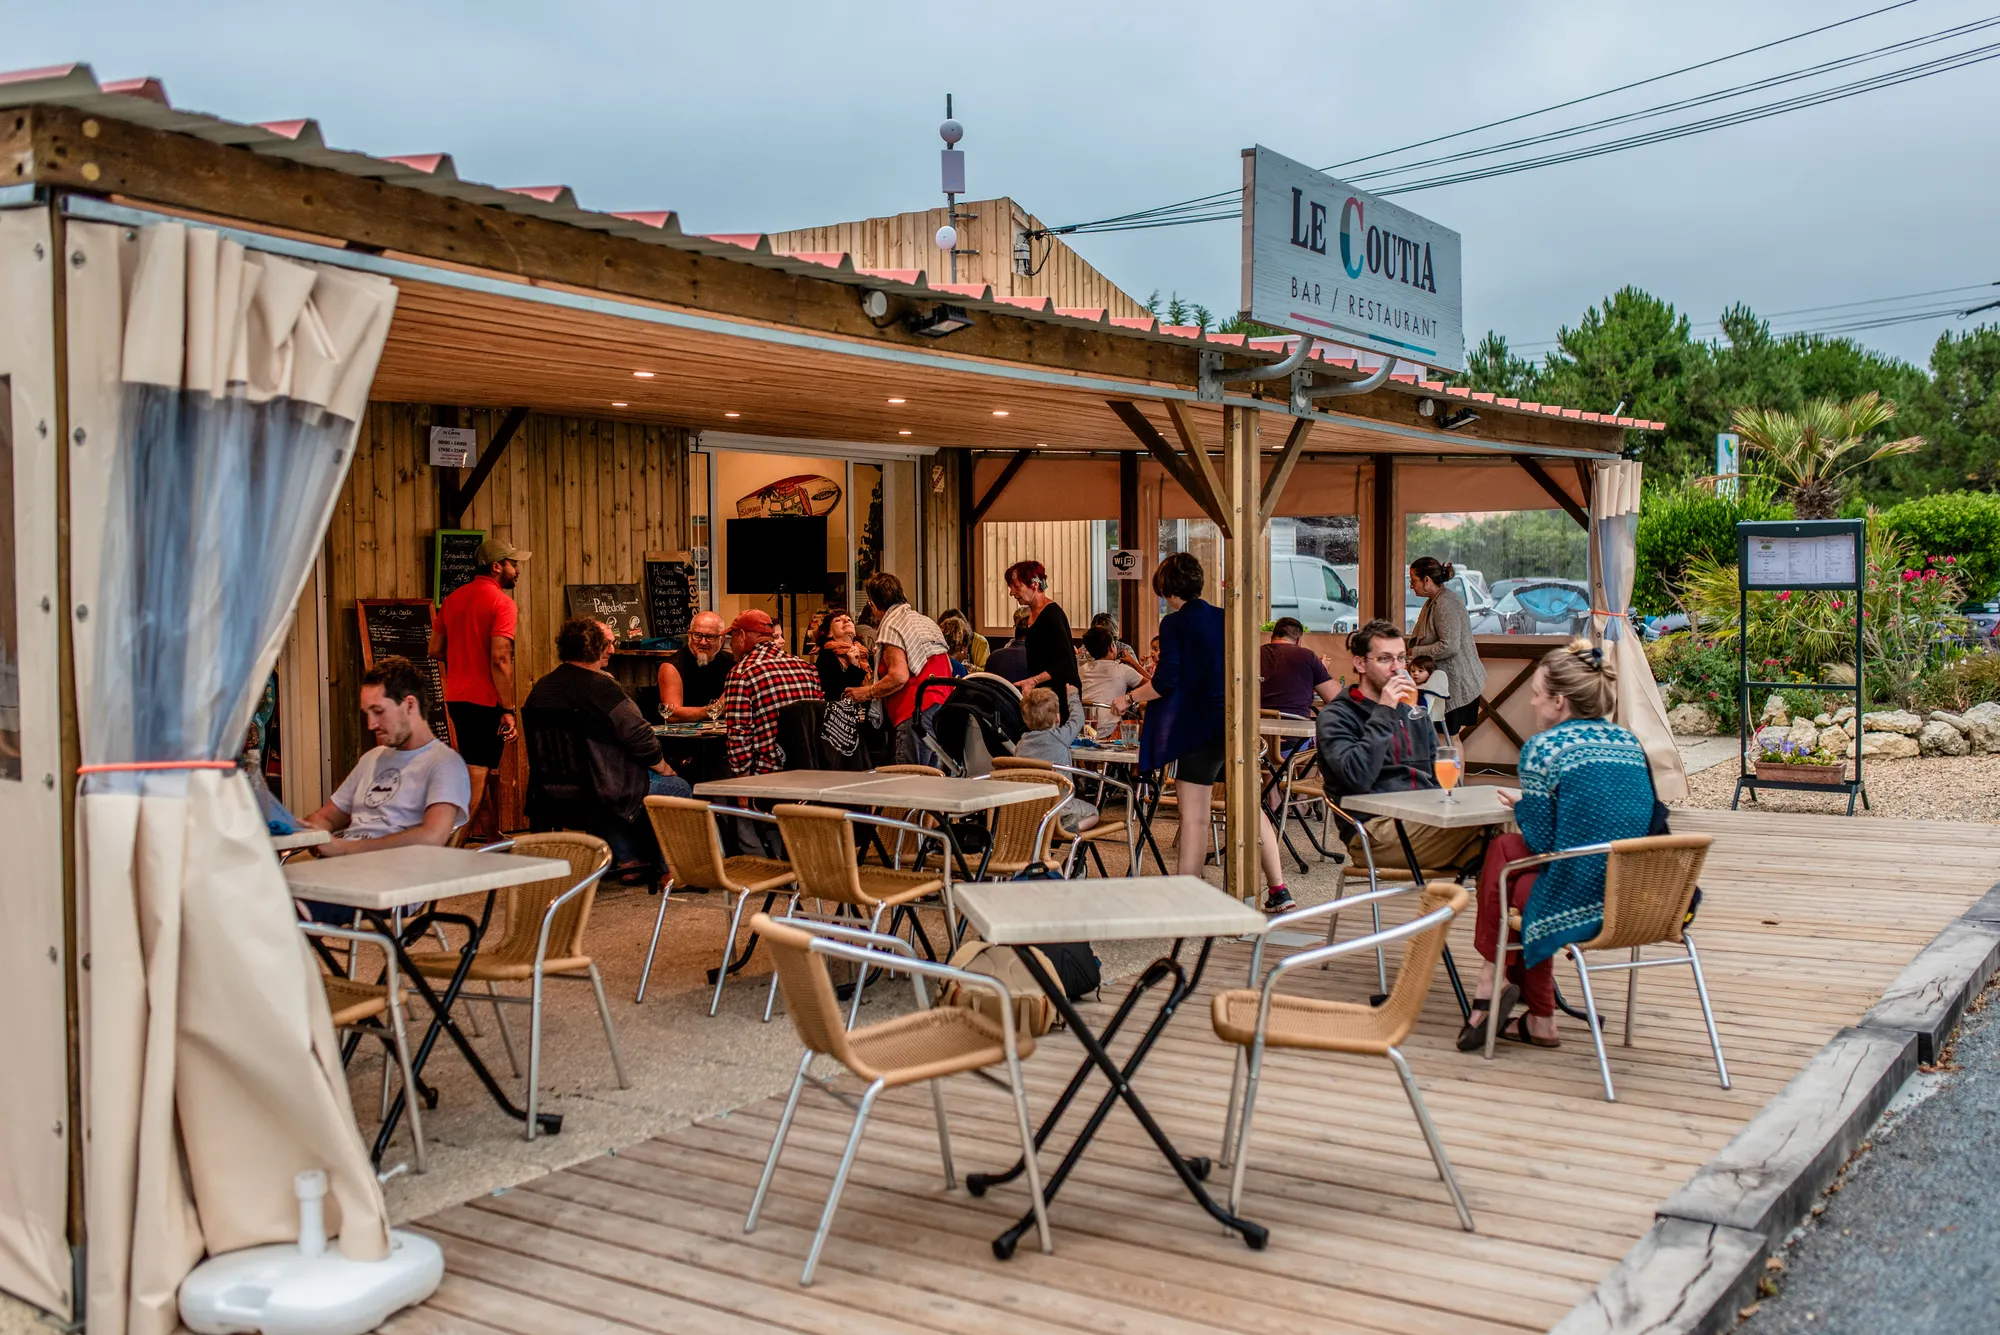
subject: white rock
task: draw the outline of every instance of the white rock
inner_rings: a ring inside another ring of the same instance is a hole
[[[1811,750],[1818,744],[1819,730],[1810,722],[1801,720],[1794,723],[1788,731],[1787,736],[1794,746],[1802,750]]]
[[[1852,740],[1842,728],[1830,728],[1822,731],[1820,738],[1820,744],[1829,754],[1837,758],[1844,758],[1851,754],[1853,746]]]
[[[1870,712],[1863,715],[1864,731],[1898,733],[1914,737],[1922,731],[1924,720],[1915,714],[1902,710]]]
[[[1719,731],[1714,714],[1705,706],[1689,702],[1675,707],[1669,711],[1667,720],[1671,732],[1677,736],[1713,736]]]
[[[1970,748],[1966,735],[1951,724],[1939,721],[1925,723],[1918,740],[1921,754],[1955,756],[1967,754]]]
[[[1789,727],[1791,720],[1787,706],[1781,694],[1773,693],[1767,700],[1760,717],[1760,724],[1781,727]]]
[[[1964,716],[1968,723],[1968,735],[1973,749],[1987,753],[2000,753],[2000,703],[1983,702],[1966,711]]]
[[[1833,725],[1835,721],[1830,715],[1823,712],[1814,717],[1812,721],[1814,725],[1821,728],[1825,728]]]
[[[1837,725],[1845,723],[1854,716],[1855,710],[1850,706],[1842,706],[1833,713],[1832,722]]]
[[[1915,738],[1904,734],[1891,732],[1866,732],[1861,736],[1860,755],[1867,758],[1887,760],[1917,757],[1920,753],[1919,743]]]
[[[1851,741],[1856,740],[1860,734],[1859,721],[1849,710],[1849,716],[1839,725]]]
[[[1971,726],[1970,722],[1963,716],[1945,710],[1937,710],[1929,713],[1927,717],[1930,722],[1942,723],[1947,724],[1962,733],[1969,733]]]
[[[1789,740],[1790,732],[1788,728],[1775,726],[1768,726],[1759,729],[1752,737],[1753,746],[1757,751],[1766,748],[1777,749],[1781,743]]]

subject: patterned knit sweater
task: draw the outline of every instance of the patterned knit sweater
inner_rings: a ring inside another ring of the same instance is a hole
[[[1514,811],[1526,843],[1537,854],[1621,839],[1643,837],[1649,833],[1655,796],[1643,745],[1628,729],[1601,719],[1570,720],[1529,738],[1518,759],[1522,796]],[[1523,963],[1532,966],[1552,957],[1565,945],[1595,937],[1602,924],[1606,860],[1602,855],[1558,862],[1541,869],[1523,914]]]

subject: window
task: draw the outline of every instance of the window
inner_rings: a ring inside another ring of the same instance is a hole
[[[1080,633],[1096,613],[1117,610],[1116,581],[1107,577],[1107,550],[1116,546],[1115,523],[1098,520],[1031,521],[986,521],[978,526],[981,559],[978,605],[974,610],[981,630],[1010,631],[1015,606],[1005,588],[1004,571],[1019,560],[1038,560],[1048,572],[1050,597],[1062,606],[1073,628]]]
[[[1309,633],[1344,633],[1356,628],[1359,621],[1358,573],[1359,525],[1355,516],[1283,517],[1272,520],[1268,532],[1270,552],[1270,618],[1295,617]]]
[[[0,779],[22,780],[19,648],[17,618],[15,509],[11,378],[0,375]]]
[[[1564,512],[1553,510],[1526,511],[1433,513],[1407,515],[1405,557],[1409,562],[1429,555],[1456,567],[1450,587],[1466,602],[1476,634],[1573,635],[1588,630],[1590,600],[1587,532]],[[1405,590],[1405,621],[1412,627],[1423,603],[1414,592]]]

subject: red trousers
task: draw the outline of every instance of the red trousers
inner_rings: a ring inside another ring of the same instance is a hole
[[[1479,878],[1474,945],[1483,958],[1492,963],[1498,944],[1501,918],[1500,899],[1501,872],[1506,863],[1533,855],[1520,833],[1508,833],[1496,836],[1489,842]],[[1510,930],[1506,979],[1521,987],[1530,1015],[1547,1018],[1555,1014],[1554,962],[1552,958],[1524,971],[1521,961],[1518,932]],[[1508,886],[1512,909],[1524,909],[1537,873],[1531,870],[1511,877]]]

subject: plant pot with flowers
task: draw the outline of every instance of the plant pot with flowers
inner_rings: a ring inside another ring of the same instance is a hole
[[[1837,786],[1847,781],[1847,761],[1822,746],[1805,747],[1788,739],[1778,739],[1760,744],[1753,765],[1758,780],[1801,782]]]

